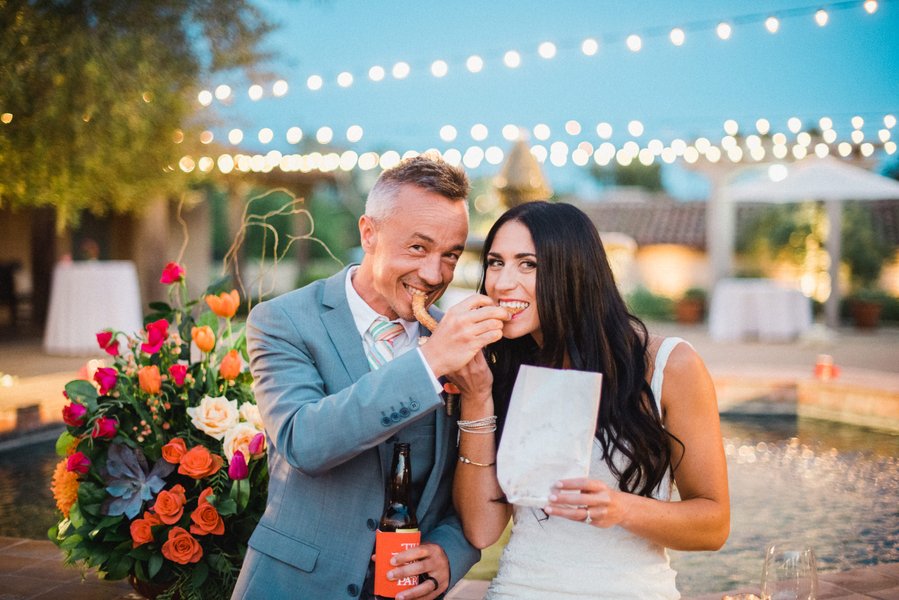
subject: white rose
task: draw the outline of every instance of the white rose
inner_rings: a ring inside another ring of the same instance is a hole
[[[225,397],[215,397],[205,396],[198,407],[187,408],[187,412],[191,419],[193,426],[216,439],[220,440],[224,437],[225,433],[239,422],[239,415],[236,400],[229,400]]]
[[[229,429],[224,436],[223,449],[229,463],[236,451],[240,450],[248,463],[250,459],[250,453],[248,447],[251,440],[261,432],[250,423],[242,422]]]
[[[239,413],[242,420],[252,424],[255,428],[261,432],[264,428],[258,406],[251,402],[245,402],[240,406]]]
[[[99,384],[93,379],[98,369],[106,367],[104,359],[91,359],[84,365],[85,379],[89,381],[98,391],[100,388]]]

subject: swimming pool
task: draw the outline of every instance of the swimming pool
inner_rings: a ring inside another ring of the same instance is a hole
[[[779,416],[722,418],[722,431],[727,453],[732,510],[731,536],[721,552],[671,553],[673,566],[678,572],[678,588],[686,595],[758,585],[765,544],[776,539],[790,538],[807,539],[817,550],[820,571],[837,571],[899,560],[899,437],[852,426]],[[0,454],[0,535],[46,539],[46,531],[54,522],[53,501],[48,486],[56,460],[52,440]]]
[[[782,417],[755,417],[751,418],[722,418],[722,427],[728,464],[731,504],[731,534],[725,546],[718,552],[671,552],[672,565],[678,572],[678,586],[685,595],[759,585],[765,546],[772,541],[788,539],[806,540],[816,549],[819,572],[842,571],[858,567],[899,561],[899,437],[856,427],[820,421]]]

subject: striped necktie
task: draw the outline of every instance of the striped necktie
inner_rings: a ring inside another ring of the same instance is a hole
[[[382,318],[377,318],[369,328],[367,332],[370,336],[370,342],[366,352],[371,369],[374,370],[382,366],[394,357],[394,343],[400,335],[404,334],[405,330],[402,324],[388,321]]]

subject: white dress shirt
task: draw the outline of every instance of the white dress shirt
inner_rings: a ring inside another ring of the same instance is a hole
[[[359,266],[348,269],[345,285],[348,302],[356,327],[362,338],[364,348],[367,353],[372,342],[367,332],[374,321],[379,319],[391,320],[380,314],[367,304],[355,289],[352,283],[352,278]],[[399,318],[391,321],[401,324],[406,333],[397,337],[393,342],[393,355],[396,357],[414,349],[430,375],[436,392],[441,393],[443,389],[441,384],[419,349],[419,331],[420,324],[416,321],[409,321]]]

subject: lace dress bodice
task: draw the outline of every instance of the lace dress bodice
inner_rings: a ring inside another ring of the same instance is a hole
[[[490,586],[485,600],[546,600],[607,599],[675,600],[681,597],[675,586],[676,572],[671,568],[666,549],[620,527],[600,528],[558,517],[549,517],[539,509],[514,506],[511,537],[503,553],[497,575]],[[660,402],[664,367],[671,350],[683,340],[679,338],[666,338],[657,353],[651,386],[656,402]],[[617,488],[617,481],[602,457],[602,448],[595,438],[589,476]],[[671,482],[667,475],[654,497],[669,501],[671,494]]]

